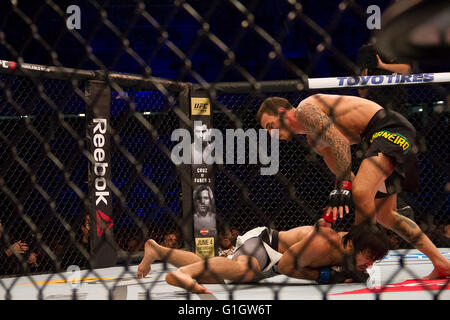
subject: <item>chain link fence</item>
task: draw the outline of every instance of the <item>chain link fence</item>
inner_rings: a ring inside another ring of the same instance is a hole
[[[46,201],[30,185],[29,173],[18,159],[37,159],[32,168],[38,182],[55,199],[56,209],[77,234],[77,239],[88,248],[87,213],[80,198],[68,187],[64,185],[64,173],[46,157],[41,141],[23,130],[26,120],[48,141],[50,150],[63,163],[73,182],[83,191],[87,188],[87,160],[77,150],[78,142],[66,132],[57,119],[57,114],[39,106],[39,95],[34,92],[34,85],[25,77],[1,76],[13,95],[13,100],[24,109],[25,116],[18,112],[3,98],[2,135],[3,150],[1,156],[4,183],[12,193],[18,195],[25,214],[35,223],[45,242],[56,254],[65,267],[74,264],[87,267],[87,261],[70,242],[63,225],[48,211]],[[143,242],[150,236],[162,243],[165,233],[180,232],[177,222],[180,218],[181,206],[180,180],[174,166],[154,143],[138,120],[129,116],[128,103],[123,99],[123,94],[136,104],[136,112],[142,113],[147,121],[157,128],[159,138],[170,151],[176,143],[170,140],[171,132],[179,127],[179,120],[160,92],[128,90],[120,93],[112,92],[112,127],[116,129],[122,146],[143,163],[143,173],[159,187],[171,209],[170,213],[160,208],[151,191],[139,178],[133,177],[134,167],[121,152],[115,151],[112,158],[113,182],[125,195],[127,206],[125,210],[116,202],[115,239],[122,250],[132,252],[143,250]],[[270,225],[280,230],[286,230],[302,225],[313,225],[321,216],[321,210],[333,183],[333,177],[321,159],[310,152],[303,137],[299,136],[295,142],[280,142],[280,172],[295,187],[297,200],[289,199],[288,186],[275,177],[258,175],[259,165],[227,165],[226,171],[239,179],[248,190],[249,197],[258,209],[251,207],[242,197],[242,188],[223,170],[216,170],[216,191],[218,214],[241,233],[261,225]],[[413,208],[414,214],[437,245],[445,245],[445,239],[439,233],[447,221],[448,203],[446,185],[447,141],[443,138],[448,129],[448,112],[445,108],[445,97],[428,86],[408,87],[408,117],[417,129],[426,149],[419,157],[423,173],[420,193],[405,196],[404,200]],[[30,270],[46,272],[52,270],[53,263],[41,249],[30,226],[18,218],[15,204],[7,197],[2,197],[3,214],[1,221],[6,233],[10,235],[11,244],[21,241],[30,247],[25,258],[36,256],[38,263]],[[44,80],[43,84],[48,96],[59,103],[65,122],[81,136],[85,133],[84,105],[82,99],[72,93],[64,81]],[[221,94],[217,100],[220,105],[229,109],[238,119],[243,131],[255,127],[255,114],[262,100],[247,94]],[[223,111],[215,111],[214,126],[225,134],[226,128],[233,128],[237,125]],[[278,93],[273,95],[285,97],[295,105],[311,93]],[[10,260],[3,264],[3,274],[19,274],[19,264]],[[347,215],[335,225],[340,230],[347,232],[355,216]],[[358,148],[353,148],[353,165],[355,172],[358,167]],[[336,90],[330,93],[357,94],[356,90]],[[134,219],[143,223],[148,230],[140,230]]]
[[[78,149],[86,147],[65,130],[64,125],[68,125],[82,140],[86,131],[85,104],[66,81],[50,80],[41,81],[46,95],[58,105],[58,111],[51,110],[36,90],[34,82],[25,77],[0,75],[5,91],[12,94],[9,99],[3,94],[0,101],[2,108],[2,146],[1,159],[4,194],[0,201],[4,209],[0,220],[11,245],[22,244],[29,247],[23,257],[27,263],[27,269],[23,270],[18,259],[9,253],[8,258],[2,262],[2,275],[17,275],[25,272],[38,273],[56,271],[55,263],[42,249],[37,237],[54,252],[63,270],[72,265],[88,268],[88,260],[71,241],[65,223],[75,234],[75,238],[89,253],[90,217],[82,199],[73,189],[78,188],[87,194],[87,179],[88,161]],[[111,92],[111,124],[120,140],[120,145],[143,165],[142,171],[161,191],[170,210],[166,210],[157,205],[156,195],[136,175],[136,168],[117,147],[112,151],[112,182],[125,196],[126,206],[121,206],[119,197],[114,197],[115,223],[114,238],[121,250],[131,252],[143,251],[143,243],[149,236],[161,242],[166,234],[172,232],[179,233],[177,222],[181,209],[180,182],[173,163],[155,146],[152,138],[132,113],[137,111],[158,131],[160,142],[171,150],[175,143],[170,140],[171,132],[179,126],[178,119],[163,94],[155,91],[139,91],[131,89],[119,93]],[[48,209],[49,204],[32,183],[31,179],[35,180],[55,202],[55,209],[62,222]],[[50,151],[62,165],[62,170],[47,156]],[[66,185],[68,176],[75,187]],[[135,103],[135,110],[130,112],[130,103]],[[29,217],[36,229],[26,222]],[[24,205],[20,213],[16,205]],[[11,99],[17,108],[7,101]],[[136,220],[140,221],[144,226],[136,224]]]
[[[217,173],[221,184],[217,186],[218,210],[232,226],[238,227],[243,231],[251,229],[258,225],[272,225],[280,230],[286,230],[302,225],[312,225],[323,215],[322,209],[327,200],[329,190],[333,189],[334,177],[321,158],[310,150],[304,136],[299,136],[292,142],[280,141],[280,172],[289,182],[289,185],[274,176],[259,176],[259,167],[255,166],[230,165],[226,167],[240,178],[244,186],[248,187],[251,200],[257,205],[259,212],[248,207],[245,201],[236,201],[243,191],[222,172]],[[421,172],[421,187],[418,193],[411,194],[401,193],[398,208],[410,207],[405,213],[423,225],[423,229],[438,246],[447,247],[448,242],[443,235],[443,227],[448,224],[449,203],[447,186],[448,178],[448,158],[446,133],[448,129],[449,116],[447,102],[448,84],[434,88],[430,86],[397,86],[396,90],[401,87],[406,95],[404,107],[407,111],[405,115],[417,129],[422,152],[419,157]],[[244,130],[255,128],[255,115],[264,98],[242,95],[225,94],[218,97],[218,101],[236,115]],[[296,93],[275,93],[266,95],[285,97],[295,106],[306,97],[317,92],[309,91]],[[214,118],[215,127],[225,130],[236,125],[225,114],[217,112]],[[339,220],[334,227],[341,231],[348,231],[354,220],[354,215],[350,214]],[[361,161],[362,150],[357,146],[352,146],[352,170],[356,173]],[[340,89],[336,90],[320,90],[321,93],[352,95],[359,96],[358,89]],[[409,244],[390,232],[396,242],[391,249],[412,248]],[[297,199],[293,201],[289,196],[290,182],[294,186]],[[378,88],[388,97],[392,92],[392,88]]]
[[[76,240],[87,245],[88,241],[82,242],[81,227],[83,223],[83,202],[65,182],[65,172],[70,173],[70,180],[82,190],[86,189],[86,178],[87,162],[79,151],[78,141],[71,136],[57,119],[61,114],[65,123],[82,137],[86,126],[79,113],[84,112],[84,106],[81,99],[74,94],[73,89],[68,82],[53,80],[40,81],[42,88],[50,99],[57,101],[59,110],[52,110],[39,94],[38,89],[30,78],[2,75],[0,80],[3,85],[0,99],[1,111],[1,147],[2,196],[0,200],[2,208],[1,219],[3,229],[2,240],[8,235],[12,246],[25,244],[28,248],[23,257],[30,272],[47,272],[57,267],[41,246],[41,240],[53,251],[60,261],[71,261],[75,264],[86,265],[78,251],[72,244],[64,227],[57,217],[52,214],[53,210],[78,232]],[[2,259],[2,274],[21,274],[25,271],[15,256],[10,253]],[[54,208],[50,211],[49,204],[36,187],[35,183],[46,188],[44,192],[54,201]],[[48,155],[48,151],[65,165],[64,173]],[[41,235],[43,239],[37,239],[37,232]]]
[[[32,18],[29,8],[10,4],[1,17],[5,27],[12,23],[31,28],[32,47],[40,45],[49,52],[56,71],[71,61],[55,52],[59,41],[72,44],[83,56],[76,68],[87,65],[98,71],[97,78],[130,66],[147,81],[149,75],[196,83],[207,89],[210,82],[244,80],[253,86],[267,77],[283,80],[296,78],[303,82],[326,50],[340,76],[355,75],[360,70],[342,47],[330,41],[344,13],[352,15],[352,27],[361,27],[366,17],[363,6],[356,1],[344,1],[334,7],[326,29],[306,15],[308,6],[296,1],[286,1],[279,5],[280,15],[273,14],[272,19],[279,20],[279,30],[271,30],[266,16],[257,9],[259,1],[242,2],[231,0],[208,3],[179,1],[146,3],[142,1],[126,5],[86,1],[92,16],[101,18],[87,22],[90,32],[62,29],[59,38],[51,35],[41,20],[48,14],[59,23],[66,21],[65,6],[51,1],[32,5],[42,9]],[[66,73],[68,78],[56,80],[28,74],[0,74],[0,166],[1,276],[65,271],[70,264],[90,268],[90,226],[87,172],[89,163],[86,153],[86,106],[83,81],[74,81],[76,72]],[[118,191],[113,198],[114,224],[114,240],[125,257],[137,252],[141,258],[144,242],[150,237],[162,243],[166,234],[177,233],[177,248],[184,247],[181,225],[192,222],[183,219],[182,178],[166,152],[175,146],[170,134],[187,120],[180,115],[178,101],[166,86],[152,81],[152,90],[130,79],[125,86],[106,79],[111,88],[112,168],[112,183]],[[226,165],[215,170],[215,190],[217,214],[233,228],[237,228],[241,234],[257,226],[268,226],[281,230],[313,224],[319,219],[335,179],[322,160],[311,150],[303,136],[296,136],[293,142],[280,141],[279,172],[276,176],[261,176],[259,165]],[[416,128],[419,135],[421,180],[419,193],[402,195],[399,207],[416,221],[438,247],[449,247],[442,228],[449,223],[448,134],[449,126],[448,83],[420,85],[396,86],[402,93],[393,93],[392,87],[378,88],[378,96],[389,97],[404,94],[405,101],[399,107]],[[263,100],[270,96],[285,96],[294,106],[317,90],[300,90],[293,92],[262,92],[254,87],[247,93],[219,93],[214,102],[213,127],[223,132],[230,128],[247,130],[259,126],[254,119]],[[18,61],[29,56],[28,50],[15,48],[18,41],[10,38],[17,31],[0,30],[1,59]],[[290,50],[297,37],[304,38],[299,30],[308,31],[309,62],[286,58],[283,53]],[[107,55],[92,49],[104,34],[113,40]],[[336,223],[335,230],[348,231],[355,217],[351,213]],[[215,25],[225,22],[223,12],[231,12],[232,28],[225,33]],[[362,153],[358,146],[352,146],[353,172],[357,171]],[[319,90],[333,94],[359,95],[358,89]],[[410,248],[411,244],[392,238],[391,249]],[[247,56],[242,44],[260,48],[253,56]],[[142,58],[138,49],[148,45],[152,49]],[[221,62],[209,65],[206,61],[213,55]],[[180,26],[191,25],[180,34]],[[152,63],[157,57],[160,64]],[[73,36],[69,41],[66,34]]]

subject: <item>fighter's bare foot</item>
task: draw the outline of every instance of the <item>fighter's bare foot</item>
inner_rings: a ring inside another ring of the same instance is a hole
[[[141,262],[138,267],[137,273],[137,277],[140,279],[145,277],[146,276],[147,276],[151,269],[151,265],[154,261],[158,259],[158,255],[156,249],[155,251],[155,247],[159,245],[152,239],[150,239],[146,241],[144,251],[144,256]]]
[[[204,287],[196,282],[191,276],[178,270],[176,270],[176,271],[168,273],[166,276],[166,282],[171,285],[180,287],[185,289],[193,293],[204,294],[209,293],[213,293]]]
[[[449,278],[450,276],[450,261],[444,258],[440,261],[434,264],[434,270],[427,276],[423,278],[425,279],[430,279],[445,278]]]

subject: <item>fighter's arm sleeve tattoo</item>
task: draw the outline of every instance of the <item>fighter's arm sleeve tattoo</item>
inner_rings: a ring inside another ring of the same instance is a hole
[[[296,117],[309,133],[314,135],[322,140],[331,147],[331,151],[335,161],[336,171],[336,179],[337,181],[351,178],[351,154],[350,145],[345,140],[342,134],[335,126],[330,118],[317,106],[310,103],[303,103],[295,110]]]

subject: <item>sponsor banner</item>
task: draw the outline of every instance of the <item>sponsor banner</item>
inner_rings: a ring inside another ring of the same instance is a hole
[[[26,63],[22,63],[20,66],[21,69],[32,70],[45,72],[49,72],[50,70],[50,66],[32,64]],[[19,63],[12,61],[0,60],[0,68],[6,69],[10,69],[14,70],[15,69],[19,69],[19,64]]]
[[[211,105],[210,100],[209,98],[201,97],[192,97],[191,100],[191,115],[194,116],[210,116],[211,114]]]
[[[308,89],[314,89],[339,88],[350,87],[379,86],[384,86],[404,84],[416,84],[436,82],[450,82],[450,72],[444,72],[442,73],[429,73],[405,75],[392,74],[390,75],[374,75],[370,76],[348,77],[317,78],[308,79]]]
[[[377,75],[367,76],[349,77],[345,76],[341,77],[315,78],[308,79],[308,89],[315,89],[339,88],[348,87],[381,86],[386,86],[404,84],[408,84],[435,83],[450,82],[450,72],[442,72],[438,73],[426,73],[406,75],[400,75],[396,74],[388,75]],[[191,115],[203,115],[207,116],[211,115],[211,106],[208,99],[203,97],[199,97],[191,99]],[[52,73],[58,67],[26,63],[22,63],[20,69]],[[0,60],[0,70],[5,69],[10,70],[19,69],[19,63],[14,61]],[[124,77],[124,75],[116,75],[120,77]]]
[[[91,234],[91,262],[94,268],[101,268],[115,266],[117,259],[117,254],[111,242],[113,238],[112,232],[114,223],[113,219],[112,204],[112,196],[110,187],[111,179],[111,139],[108,130],[110,123],[110,90],[103,82],[97,81],[88,81],[85,94],[87,101],[86,119],[87,123],[86,130],[88,145],[92,158],[89,162],[89,172],[88,176],[89,194],[91,201]]]
[[[215,251],[214,249],[215,245],[214,237],[196,237],[195,240],[195,253],[199,256],[203,257],[204,258],[211,258],[215,256]]]
[[[10,61],[0,60],[0,68],[9,69],[16,69],[17,67],[17,63],[15,62]]]

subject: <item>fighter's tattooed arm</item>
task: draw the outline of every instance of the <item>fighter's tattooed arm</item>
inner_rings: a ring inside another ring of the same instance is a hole
[[[336,180],[338,181],[351,178],[351,153],[350,146],[340,131],[336,127],[333,122],[319,107],[308,102],[303,102],[295,111],[296,118],[315,139],[320,139],[331,147],[331,152],[335,161],[335,170]]]
[[[395,214],[396,220],[397,220],[393,226],[393,231],[395,232],[405,240],[414,245],[418,249],[423,248],[423,244],[422,237],[423,233],[415,222],[408,218],[399,214]]]

